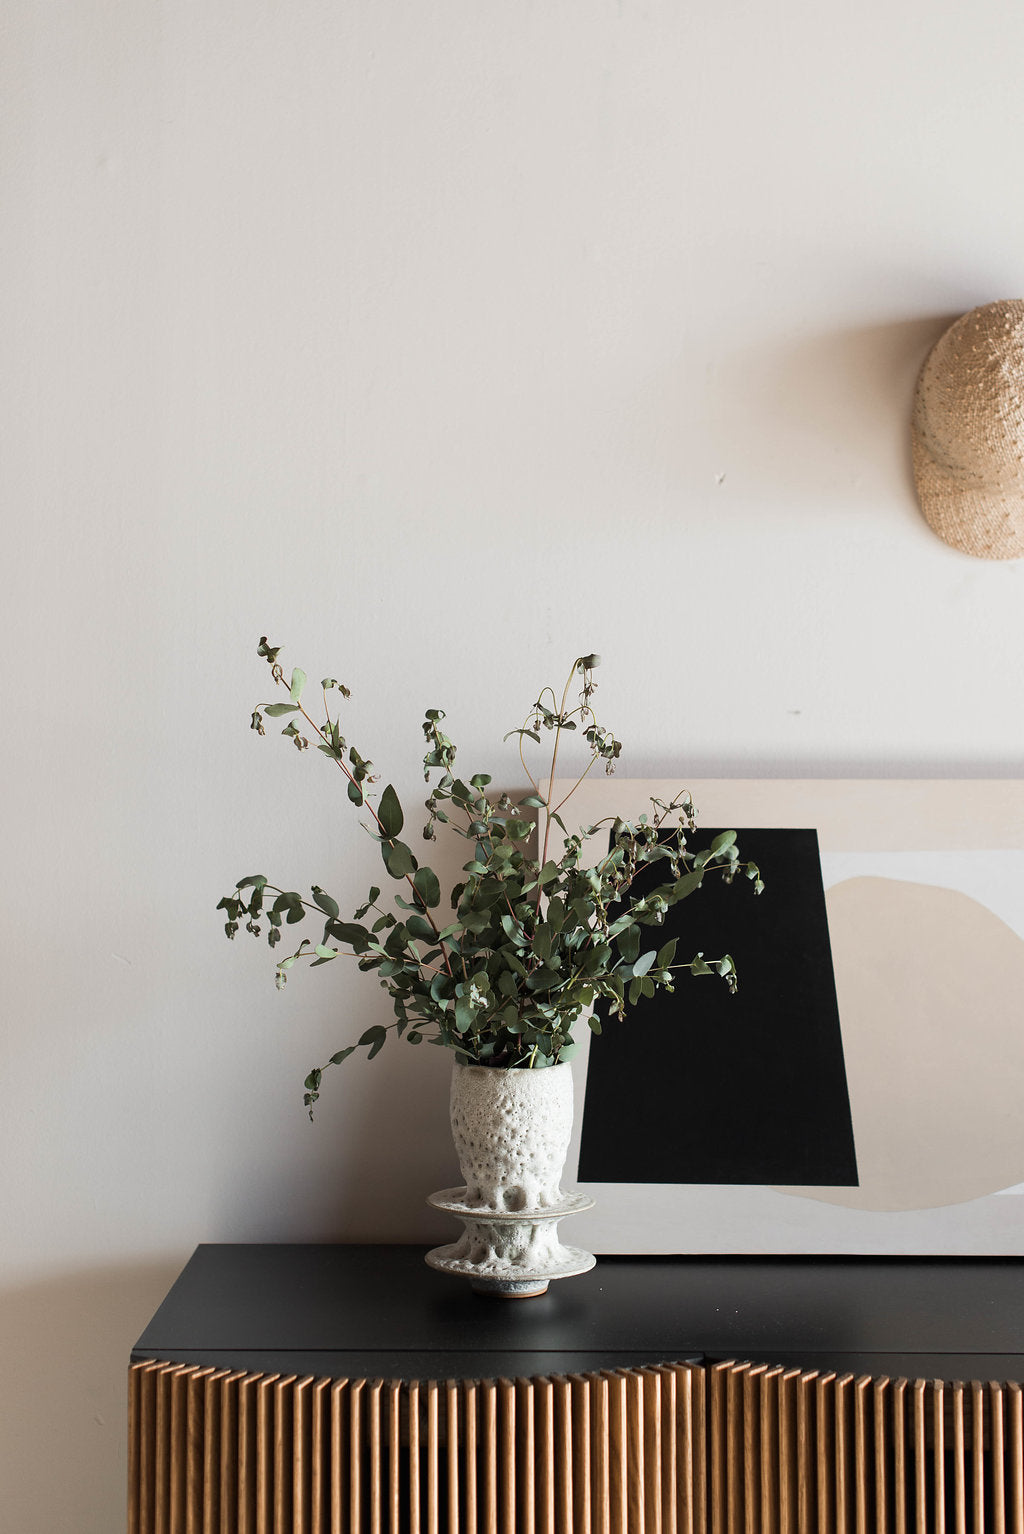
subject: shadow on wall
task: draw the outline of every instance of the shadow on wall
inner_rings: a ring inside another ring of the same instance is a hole
[[[221,1183],[221,1221],[201,1239],[217,1240],[433,1243],[451,1238],[452,1220],[426,1205],[427,1193],[458,1182],[458,1170],[447,1116],[452,1055],[438,1048],[392,1040],[377,1059],[368,1062],[365,1049],[325,1075],[314,1124],[300,1127],[316,1145],[300,1168],[287,1149],[254,1135],[250,1154],[232,1178]],[[385,1000],[374,992],[370,982],[367,1012],[340,1033],[336,1047],[354,1040],[366,1024],[394,1020]],[[296,1121],[304,1111],[295,1107]]]
[[[910,450],[910,427],[916,378],[931,347],[958,315],[946,314],[935,317],[833,331],[747,357],[743,372],[752,425],[762,427],[762,435],[752,439],[769,478],[786,471],[782,490],[817,492],[826,487],[868,491],[872,497],[904,493],[909,513],[918,516]]]
[[[687,348],[671,375],[645,381],[630,413],[645,441],[633,446],[660,460],[668,484],[692,483],[695,427],[703,421],[701,449],[711,495],[722,491],[717,507],[724,512],[737,493],[796,511],[802,504],[827,513],[830,501],[848,512],[851,498],[873,510],[902,499],[908,518],[918,517],[910,454],[910,423],[916,377],[930,348],[962,310],[936,316],[794,336],[792,332],[755,347],[713,353],[714,341],[705,338],[701,348],[709,355],[702,379],[695,379],[693,351]]]
[[[0,1292],[0,1422],[0,1485],[3,1489],[2,1528],[17,1534],[115,1534],[126,1526],[127,1373],[130,1349],[181,1268],[181,1257],[159,1262],[83,1272]]]

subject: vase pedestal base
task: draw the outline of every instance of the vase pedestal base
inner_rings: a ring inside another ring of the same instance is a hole
[[[545,1293],[551,1280],[583,1274],[595,1265],[595,1256],[580,1249],[562,1245],[558,1238],[557,1223],[567,1215],[592,1207],[594,1201],[584,1194],[568,1195],[546,1209],[504,1211],[485,1209],[465,1203],[465,1188],[445,1190],[428,1196],[427,1203],[461,1219],[465,1230],[457,1242],[430,1250],[425,1259],[430,1266],[453,1275],[468,1278],[476,1292],[496,1298],[511,1299],[535,1297]]]

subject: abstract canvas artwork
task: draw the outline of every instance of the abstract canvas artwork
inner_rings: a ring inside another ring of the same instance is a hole
[[[680,977],[675,992],[638,1003],[624,1022],[609,1018],[600,1039],[583,1038],[574,1065],[578,1114],[566,1174],[597,1201],[577,1222],[577,1239],[599,1253],[717,1253],[1024,1254],[1024,783],[1016,781],[720,780],[687,784],[700,815],[691,845],[701,847],[721,828],[737,828],[742,856],[760,864],[767,888],[759,898],[744,880],[727,887],[714,880],[671,911],[656,939],[679,935],[678,960],[730,951],[741,977],[735,998],[716,977]],[[610,779],[585,783],[566,807],[570,831],[616,814],[634,819],[680,784]],[[591,861],[608,848],[607,820],[586,846]]]

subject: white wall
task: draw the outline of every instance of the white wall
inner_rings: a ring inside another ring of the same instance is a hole
[[[977,303],[1023,295],[1024,12],[1009,0],[687,5],[670,0],[7,0],[1,53],[4,492],[5,870],[0,1333],[0,1522],[14,1534],[110,1534],[123,1520],[124,1368],[131,1343],[197,1241],[427,1238],[436,1231],[421,1196],[454,1176],[444,1125],[447,1060],[400,1050],[334,1073],[313,1127],[299,1105],[304,1071],[388,1007],[372,983],[338,965],[274,993],[268,950],[224,939],[213,906],[238,875],[261,869],[296,887],[318,880],[354,905],[377,866],[325,762],[246,728],[267,686],[254,643],[266,631],[292,662],[350,683],[349,735],[416,804],[422,708],[444,706],[469,767],[517,781],[514,751],[500,737],[581,651],[603,652],[600,700],[634,775],[1018,775],[1021,755],[1021,564],[986,564],[948,550],[918,516],[908,469],[907,416],[917,366],[948,322]]]

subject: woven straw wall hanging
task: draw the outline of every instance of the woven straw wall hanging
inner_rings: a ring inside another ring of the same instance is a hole
[[[921,508],[931,528],[950,545],[967,554],[989,559],[1024,558],[1024,300],[1005,300],[974,308],[951,325],[931,350],[920,372],[915,395],[912,434],[914,476]]]

